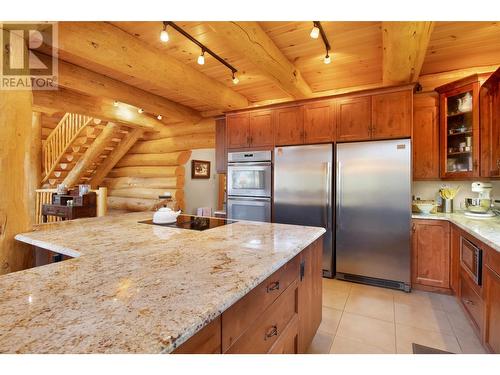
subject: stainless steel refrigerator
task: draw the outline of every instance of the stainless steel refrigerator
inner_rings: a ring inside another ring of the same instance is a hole
[[[409,139],[338,144],[336,150],[336,278],[401,289],[409,292],[410,284],[410,232],[411,210],[411,144]]]
[[[333,179],[332,175],[333,149],[331,144],[318,145],[278,147],[274,149],[274,199],[273,222],[280,223],[324,227],[327,231],[324,237],[323,250],[323,275],[331,278],[334,272],[333,257]]]

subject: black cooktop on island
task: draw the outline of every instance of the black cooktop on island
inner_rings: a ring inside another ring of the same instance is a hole
[[[186,229],[196,230],[201,231],[214,228],[221,226],[231,224],[237,221],[220,218],[204,217],[184,215],[178,215],[176,222],[167,224],[160,224],[154,223],[152,219],[138,222],[141,223],[166,227]]]

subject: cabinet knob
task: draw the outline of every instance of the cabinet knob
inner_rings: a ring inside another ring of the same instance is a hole
[[[266,288],[266,290],[268,293],[276,290],[279,290],[280,286],[280,282],[278,281],[277,281],[270,283]]]
[[[473,301],[468,299],[463,298],[465,299],[463,299],[464,304],[469,305],[474,305]]]
[[[278,330],[277,325],[273,325],[265,334],[264,340],[266,340],[278,335]]]
[[[416,225],[414,224],[413,223],[412,227],[411,231],[412,229],[412,233],[415,233],[416,229]]]

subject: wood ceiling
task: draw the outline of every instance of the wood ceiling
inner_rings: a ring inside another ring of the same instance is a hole
[[[332,61],[329,65],[322,63],[325,51],[321,38],[314,40],[309,35],[313,22],[259,22],[258,24],[284,56],[293,64],[312,91],[313,96],[330,94],[336,90],[353,87],[368,88],[382,86],[383,56],[382,22],[321,22],[332,47]],[[223,85],[253,103],[292,100],[291,96],[259,66],[252,62],[252,57],[235,50],[206,22],[177,22],[175,23],[238,69],[239,85],[232,84],[230,70],[206,54],[204,66],[197,64],[200,48],[171,28],[168,29],[170,40],[166,43],[160,43],[159,33],[162,28],[162,22],[112,22],[112,25],[138,39],[158,55],[156,61],[142,61],[144,67],[162,64],[162,59],[173,58]],[[421,74],[430,74],[471,67],[500,64],[500,24],[496,22],[435,22],[423,64]],[[117,70],[63,51],[60,58],[122,82],[156,94],[205,114],[219,113],[223,110],[192,94],[188,95],[177,87],[166,84],[159,85],[143,77]]]

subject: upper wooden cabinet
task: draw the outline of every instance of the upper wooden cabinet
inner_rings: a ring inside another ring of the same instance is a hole
[[[450,289],[450,248],[449,243],[450,225],[447,221],[433,220],[413,220],[412,229],[412,283],[420,285],[445,289]]]
[[[364,140],[370,139],[371,135],[371,101],[369,96],[354,98],[344,98],[336,100],[336,112],[337,116],[336,127],[336,137],[337,141]]]
[[[334,130],[334,109],[331,100],[319,101],[321,102],[309,103],[304,105],[304,143],[309,144],[330,142],[333,140]]]
[[[400,91],[375,95],[372,96],[372,139],[382,139],[403,138],[411,136],[412,114],[412,101],[413,93],[409,90]]]
[[[228,149],[255,147],[274,146],[274,131],[273,127],[272,114],[271,110],[263,110],[265,111],[247,112],[239,114],[228,115],[226,120],[227,126],[226,132],[227,146]]]
[[[226,122],[227,126],[226,133],[227,144],[227,148],[241,148],[248,147],[250,143],[249,131],[249,127],[250,119],[249,113],[244,113],[240,114],[227,116]]]
[[[299,145],[304,143],[304,123],[303,106],[295,106],[293,107],[279,108],[274,110],[275,122],[275,143],[277,146],[294,145]]]
[[[500,68],[484,83],[480,90],[480,154],[481,176],[486,177],[500,177]]]
[[[264,111],[252,112],[250,113],[249,132],[249,146],[253,147],[257,147],[274,146],[274,131],[272,117],[272,113],[269,109]]]
[[[440,87],[436,89],[440,95],[440,146],[441,160],[440,177],[457,179],[462,178],[478,177],[480,173],[479,162],[480,153],[479,130],[479,96],[480,80],[478,74]]]
[[[439,179],[439,137],[438,114],[438,103],[436,97],[427,95],[422,96],[418,95],[414,99],[413,120],[413,180],[420,180]]]

